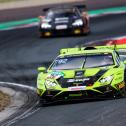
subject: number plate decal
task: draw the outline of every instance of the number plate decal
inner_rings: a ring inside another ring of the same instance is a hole
[[[86,90],[86,86],[73,86],[75,87],[70,87],[68,88],[70,92],[71,91],[77,91],[82,90]]]
[[[58,30],[67,29],[67,25],[57,25],[56,28]]]

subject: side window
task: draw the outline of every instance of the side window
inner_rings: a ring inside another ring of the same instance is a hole
[[[115,53],[116,59],[117,64],[120,65],[121,60],[119,55],[116,51]]]

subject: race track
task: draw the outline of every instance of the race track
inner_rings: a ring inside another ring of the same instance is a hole
[[[92,33],[88,36],[75,37],[71,36],[72,37],[60,37],[56,38],[42,39],[38,38],[37,31],[37,27],[34,27],[14,30],[6,31],[0,31],[0,67],[1,65],[0,74],[0,80],[5,81],[22,83],[25,85],[36,86],[36,78],[37,72],[36,68],[41,65],[47,66],[58,54],[59,49],[67,47],[73,47],[77,45],[81,45],[87,43],[91,41],[108,38],[122,36],[126,35],[126,13],[122,14],[116,14],[97,17],[91,19],[91,29]],[[126,126],[126,99],[125,99],[109,100],[103,100],[85,101],[77,103],[67,104],[60,104],[54,105],[47,107],[38,107],[39,111],[28,117],[26,119],[20,120],[12,126],[29,126],[27,125],[34,126],[72,126]]]
[[[3,74],[0,74],[0,79],[3,81],[9,80],[7,81],[13,82],[22,83],[30,85],[35,85],[36,74],[37,74],[36,68],[41,65],[46,65],[54,59],[58,54],[59,49],[69,47],[73,47],[77,45],[83,44],[89,41],[102,39],[112,37],[116,37],[125,35],[126,31],[125,26],[126,17],[125,14],[118,14],[116,15],[111,15],[102,17],[92,18],[91,21],[91,29],[92,33],[88,36],[80,37],[63,37],[44,39],[40,39],[38,36],[37,31],[37,27],[27,28],[15,30],[6,31],[0,32],[0,60],[1,67],[0,72]]]

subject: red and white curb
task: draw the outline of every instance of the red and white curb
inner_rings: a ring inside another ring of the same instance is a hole
[[[88,43],[89,44],[85,46],[101,46],[108,45],[112,45],[116,44],[117,45],[121,45],[126,44],[126,36],[122,36],[118,37],[112,37],[104,39],[97,40],[93,41],[89,41]]]
[[[35,104],[28,109],[26,110],[28,111],[26,111],[20,115],[9,121],[4,124],[3,126],[9,126],[14,123],[18,121],[19,120],[23,119],[33,114],[41,108],[37,108],[36,110],[32,111],[32,110],[38,103],[37,101]],[[122,37],[118,37],[105,39],[95,41],[95,42],[106,41],[106,44],[112,44],[112,41],[116,41],[116,44],[126,44],[126,36],[120,36]],[[30,91],[35,91],[35,88],[33,87],[28,86],[20,84],[7,82],[0,82],[1,87],[2,85],[7,86],[5,85],[17,86],[22,88],[26,88],[32,90]],[[93,45],[94,42],[89,43],[91,44],[92,43]]]

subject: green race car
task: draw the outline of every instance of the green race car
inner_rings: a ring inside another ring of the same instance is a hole
[[[62,49],[60,50],[60,54],[53,62],[47,70],[46,69],[45,67],[39,67],[38,69],[39,73],[37,79],[37,93],[42,101],[44,103],[62,100],[74,100],[90,98],[109,97],[114,97],[112,98],[121,97],[125,97],[126,68],[125,66],[126,64],[126,45],[118,45],[115,50],[115,46],[104,46],[73,48]]]

